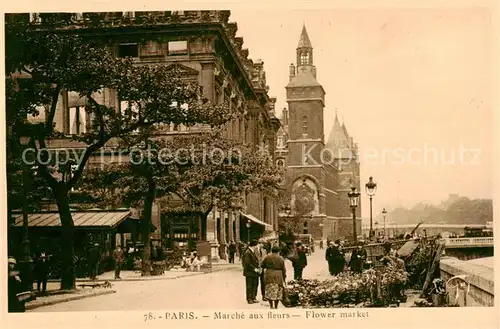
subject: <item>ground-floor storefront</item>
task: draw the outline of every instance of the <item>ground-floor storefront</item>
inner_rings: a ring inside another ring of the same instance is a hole
[[[75,229],[74,237],[75,259],[75,269],[77,277],[85,277],[89,275],[89,265],[94,262],[100,272],[112,269],[114,265],[112,253],[117,245],[121,245],[127,252],[130,247],[134,248],[141,244],[141,228],[142,222],[136,218],[132,218],[129,210],[106,211],[97,210],[93,211],[76,211],[72,213]],[[62,257],[62,249],[64,245],[60,242],[62,233],[61,223],[58,212],[42,212],[38,213],[28,214],[28,226],[29,248],[31,259],[35,260],[42,251],[49,257],[49,278],[59,278],[63,266]],[[23,240],[25,236],[25,227],[23,223],[23,214],[14,213],[9,235],[9,255],[18,259],[26,258],[25,252],[23,248]]]
[[[201,220],[202,215],[195,212],[185,212],[181,213],[165,212],[161,215],[161,239],[164,243],[167,249],[179,249],[188,252],[193,251],[197,249],[198,241],[202,240],[210,242],[211,250],[211,259],[214,261],[227,258],[227,249],[230,242],[247,242],[253,239],[258,239],[266,235],[266,232],[272,231],[272,226],[264,222],[253,215],[241,212],[215,211],[209,214],[205,223]]]

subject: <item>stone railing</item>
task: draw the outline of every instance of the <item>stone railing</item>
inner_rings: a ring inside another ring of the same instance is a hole
[[[464,246],[462,247],[475,246],[493,246],[494,244],[494,238],[492,237],[474,237],[472,238],[448,238],[444,239],[447,248],[448,247],[459,247]]]
[[[441,277],[446,283],[446,290],[448,294],[448,304],[457,305],[463,307],[490,307],[494,306],[494,271],[492,267],[481,265],[467,261],[462,261],[455,258],[445,257],[440,260],[440,269]]]

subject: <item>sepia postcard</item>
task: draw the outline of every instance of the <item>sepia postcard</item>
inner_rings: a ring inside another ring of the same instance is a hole
[[[60,1],[2,4],[2,105],[2,205],[4,221],[2,259],[7,268],[2,305],[2,321],[8,328],[221,327],[497,328],[499,323],[495,289],[495,248],[498,184],[498,59],[497,8],[492,1],[317,1],[305,2],[96,2],[68,3]]]

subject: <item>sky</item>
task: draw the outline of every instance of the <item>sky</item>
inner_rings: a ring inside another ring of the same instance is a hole
[[[244,48],[249,48],[250,58],[263,60],[270,95],[277,97],[277,115],[286,104],[285,87],[288,82],[288,64],[295,62],[296,50],[303,23],[305,24],[313,47],[318,80],[326,90],[326,104],[324,112],[325,140],[333,124],[336,110],[360,148],[361,174],[362,186],[372,175],[379,186],[373,201],[373,215],[380,213],[384,207],[389,210],[399,206],[411,207],[419,202],[439,203],[453,193],[474,198],[492,198],[493,153],[492,68],[492,30],[490,13],[487,8],[379,8],[366,9],[278,10],[232,10],[230,19],[238,24],[238,35],[244,38]],[[364,217],[369,216],[369,207],[365,206],[362,211]],[[366,194],[362,190],[364,206],[369,204]]]

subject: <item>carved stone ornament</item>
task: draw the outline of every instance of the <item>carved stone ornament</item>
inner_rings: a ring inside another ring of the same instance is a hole
[[[223,81],[222,88],[226,88],[228,85],[228,81],[226,77]]]
[[[235,90],[231,91],[230,98],[233,99],[236,97],[236,93],[233,91]]]
[[[295,191],[295,208],[297,212],[304,214],[311,213],[314,209],[314,195],[315,191],[311,187],[306,184],[305,179],[302,184]]]
[[[214,76],[218,76],[220,73],[219,69],[216,67],[213,69]]]
[[[237,102],[237,106],[238,108],[242,107],[243,102],[242,101],[240,97]]]

